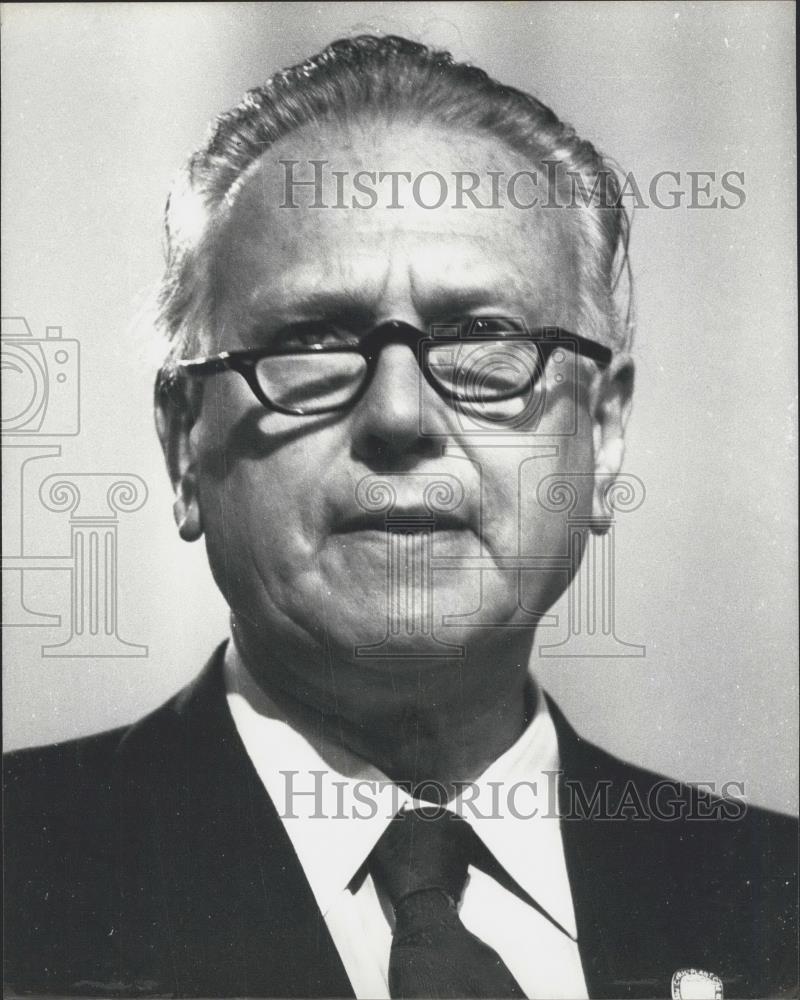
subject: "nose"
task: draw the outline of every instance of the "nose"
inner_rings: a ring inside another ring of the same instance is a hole
[[[384,346],[380,352],[372,379],[364,395],[352,412],[352,425],[353,447],[357,456],[371,467],[377,468],[411,464],[421,458],[434,456],[442,450],[430,433],[423,433],[420,405],[438,406],[443,404],[427,385],[419,369],[413,347],[405,344],[391,343]]]

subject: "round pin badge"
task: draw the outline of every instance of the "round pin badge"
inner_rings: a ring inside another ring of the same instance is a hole
[[[692,968],[680,969],[673,974],[671,985],[671,994],[672,1000],[723,1000],[723,985],[721,979],[714,974],[704,970]]]

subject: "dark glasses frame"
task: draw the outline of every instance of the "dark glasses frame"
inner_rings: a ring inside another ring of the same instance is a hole
[[[432,336],[405,322],[392,320],[382,323],[354,344],[318,344],[295,346],[271,346],[225,352],[213,356],[176,362],[177,372],[186,377],[202,377],[232,370],[242,376],[259,402],[267,409],[293,416],[321,415],[345,410],[355,405],[365,393],[372,379],[383,347],[391,343],[405,344],[414,350],[421,373],[437,394],[453,405],[462,405],[476,402],[472,398],[449,388],[438,381],[425,360],[426,348],[447,343],[497,343],[530,342],[536,346],[540,359],[536,377],[527,385],[504,398],[510,398],[521,395],[536,384],[545,368],[550,355],[558,348],[571,350],[579,356],[592,360],[602,368],[607,367],[614,355],[610,348],[559,327],[539,327],[530,331],[523,329],[495,334],[475,331],[475,326],[495,317],[478,317],[473,323],[473,329],[464,334],[447,332],[453,330],[453,326],[436,327]],[[367,366],[361,384],[345,402],[323,407],[289,408],[275,402],[264,393],[255,368],[263,358],[321,354],[358,354],[365,360]]]

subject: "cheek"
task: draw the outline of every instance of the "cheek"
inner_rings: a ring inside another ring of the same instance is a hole
[[[220,377],[205,401],[204,412],[194,431],[198,463],[199,492],[203,525],[209,547],[221,558],[244,565],[249,556],[266,574],[292,559],[297,560],[306,555],[316,527],[315,514],[319,509],[320,477],[313,472],[322,464],[310,458],[308,442],[296,434],[297,426],[279,415],[268,415],[260,406],[256,407],[243,380],[233,377],[224,382]]]
[[[594,476],[594,458],[590,420],[579,421],[577,433],[561,437],[544,434],[525,448],[498,447],[484,459],[483,481],[484,540],[497,554],[554,555],[566,552],[568,518],[589,516],[591,510]]]
[[[240,460],[213,492],[212,502],[213,516],[211,529],[238,541],[237,550],[246,545],[261,563],[268,554],[270,561],[265,568],[310,556],[316,527],[314,513],[316,507],[312,481],[300,468],[287,466],[273,456],[268,460]]]
[[[254,619],[270,617],[285,605],[290,594],[304,591],[308,577],[315,565],[313,547],[317,533],[315,513],[320,508],[312,477],[307,474],[307,465],[294,454],[290,446],[265,455],[248,456],[229,454],[218,470],[207,468],[201,478],[200,500],[202,518],[209,563],[218,586],[233,609]]]
[[[313,497],[303,475],[293,474],[272,455],[269,460],[239,461],[223,481],[212,484],[204,496],[206,508],[203,513],[207,554],[214,579],[231,609],[246,621],[268,623],[271,628],[283,628],[287,620],[296,621],[304,618],[304,608],[315,606],[319,595],[318,564],[314,548],[318,534],[313,515]]]

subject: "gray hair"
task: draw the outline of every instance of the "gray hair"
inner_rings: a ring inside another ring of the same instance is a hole
[[[535,164],[555,163],[572,184],[579,183],[581,320],[616,347],[627,347],[632,328],[629,279],[625,313],[618,308],[618,286],[624,273],[630,280],[628,253],[629,219],[620,197],[620,185],[614,165],[535,97],[497,82],[476,66],[455,62],[449,52],[438,51],[400,37],[364,35],[337,40],[307,61],[277,73],[263,85],[247,92],[239,104],[215,120],[205,144],[188,159],[169,196],[165,213],[166,266],[158,299],[158,324],[168,343],[170,362],[197,350],[198,336],[213,308],[206,266],[213,257],[213,238],[247,172],[273,143],[302,126],[325,121],[343,125],[356,118],[388,121],[401,116],[411,121],[430,122],[494,137]]]

